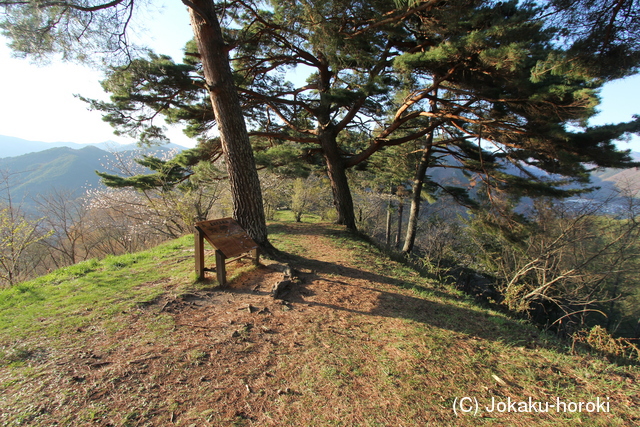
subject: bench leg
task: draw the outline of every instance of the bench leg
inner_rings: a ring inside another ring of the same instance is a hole
[[[204,235],[200,229],[196,228],[194,233],[195,249],[195,268],[197,279],[200,280],[205,278],[205,271],[204,248]]]
[[[216,265],[216,271],[218,283],[222,287],[226,286],[226,268],[225,257],[221,251],[217,250],[215,251]]]

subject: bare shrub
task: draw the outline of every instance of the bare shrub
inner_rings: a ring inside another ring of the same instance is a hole
[[[21,203],[15,203],[11,195],[11,181],[12,175],[3,171],[0,175],[0,186],[2,186],[2,199],[0,199],[0,286],[11,286],[31,276],[41,262],[40,256],[32,256],[32,251],[37,243],[50,235],[49,231],[43,230],[40,226],[42,222],[41,218],[32,219],[23,211]]]
[[[640,236],[640,222],[636,221],[635,205],[631,206],[624,217],[613,217],[601,214],[608,201],[580,206],[539,201],[527,222],[512,226],[509,230],[504,227],[481,225],[481,219],[474,220],[471,234],[475,248],[482,257],[484,266],[497,278],[496,288],[504,298],[504,303],[513,311],[527,313],[535,319],[546,323],[564,334],[570,335],[591,322],[601,322],[613,309],[612,303],[623,296],[620,290],[633,286],[640,268],[640,251],[637,243]]]
[[[583,330],[573,335],[574,343],[583,343],[595,350],[610,356],[630,359],[631,360],[640,361],[640,348],[629,340],[624,338],[614,338],[603,326],[597,325],[588,330]]]

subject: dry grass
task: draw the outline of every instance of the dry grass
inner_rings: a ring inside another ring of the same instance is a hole
[[[4,425],[193,426],[511,426],[554,425],[627,426],[640,424],[639,368],[613,365],[593,355],[569,355],[562,346],[534,328],[472,304],[468,299],[384,258],[376,250],[325,225],[280,223],[272,225],[273,244],[292,253],[292,263],[301,270],[301,283],[282,301],[272,299],[268,293],[281,274],[268,267],[236,266],[235,278],[227,290],[216,289],[214,282],[190,284],[185,263],[163,260],[172,267],[165,276],[132,286],[138,292],[147,287],[152,298],[107,315],[91,312],[92,323],[56,336],[40,338],[36,334],[9,342],[4,334],[4,365],[0,369],[0,423]],[[456,415],[453,405],[465,396],[479,400],[480,410],[494,399],[556,403],[557,396],[567,402],[608,399],[610,412],[487,413]]]

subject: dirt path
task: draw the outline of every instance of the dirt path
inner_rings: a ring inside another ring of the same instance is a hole
[[[337,247],[326,234],[326,229],[306,224],[286,224],[286,233],[294,236],[298,247],[292,263],[299,271],[299,282],[281,301],[270,297],[271,287],[283,277],[270,262],[233,280],[226,290],[215,288],[174,296],[170,292],[162,298],[134,313],[128,313],[127,327],[86,343],[80,351],[71,352],[65,360],[57,361],[64,367],[61,376],[73,379],[67,385],[76,397],[67,402],[77,412],[88,412],[95,406],[97,411],[106,404],[125,416],[150,420],[148,425],[188,425],[203,420],[202,414],[210,412],[211,425],[224,425],[231,420],[242,420],[259,425],[282,425],[277,412],[289,410],[279,404],[285,401],[295,402],[303,393],[299,388],[298,369],[317,363],[317,346],[330,352],[334,344],[326,339],[326,331],[335,339],[370,343],[369,331],[375,327],[379,316],[385,317],[382,288],[389,287],[390,279],[355,267],[349,259],[354,255],[348,249]],[[149,332],[147,325],[149,316],[156,316],[157,333]],[[52,384],[43,388],[44,394],[56,394]],[[319,336],[322,342],[313,342]]]

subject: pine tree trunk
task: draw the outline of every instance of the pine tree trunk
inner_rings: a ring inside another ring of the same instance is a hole
[[[321,131],[319,137],[322,146],[323,154],[327,167],[327,174],[332,188],[334,203],[338,216],[335,223],[346,226],[347,229],[355,231],[357,230],[352,196],[350,190],[344,162],[340,154],[335,136],[326,131]]]
[[[387,208],[386,224],[385,233],[385,243],[388,248],[390,245],[391,239],[391,235],[392,213],[392,207],[391,194],[389,197]]]
[[[427,144],[415,173],[411,199],[411,207],[407,227],[407,231],[402,252],[406,254],[410,253],[414,247],[421,203],[421,194],[425,175],[428,168],[432,152],[433,132],[431,132],[427,139]]]
[[[233,216],[238,222],[259,245],[269,248],[261,191],[253,153],[239,101],[230,66],[227,47],[223,40],[220,25],[216,14],[214,2],[210,0],[193,0],[188,3],[191,23],[198,46],[205,78],[209,91],[220,135],[222,147],[229,175],[233,204]]]
[[[400,247],[401,236],[402,232],[403,215],[404,207],[404,203],[402,195],[399,196],[398,209],[398,217],[397,230],[395,242],[395,247],[398,248]]]

